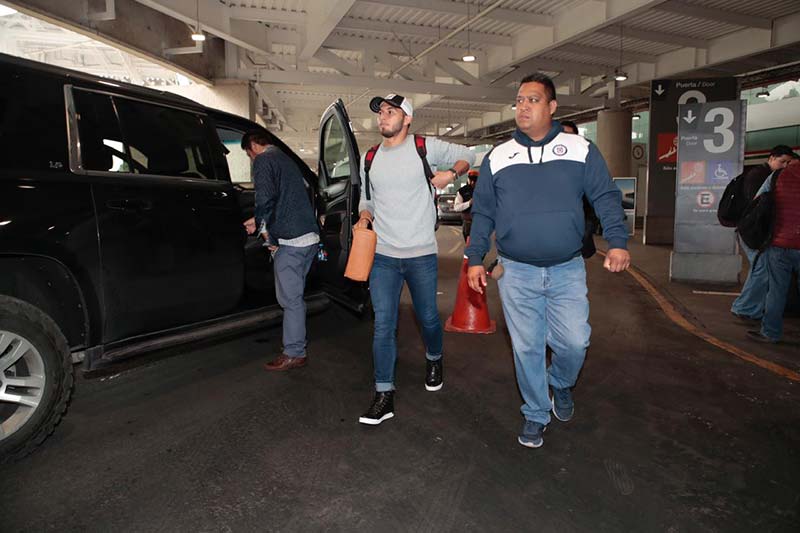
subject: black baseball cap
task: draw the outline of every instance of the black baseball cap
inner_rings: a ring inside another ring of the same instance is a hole
[[[394,107],[402,109],[408,116],[413,116],[413,106],[410,99],[398,94],[390,94],[385,97],[376,97],[372,98],[369,105],[371,110],[376,113],[380,112],[380,106],[384,102]]]

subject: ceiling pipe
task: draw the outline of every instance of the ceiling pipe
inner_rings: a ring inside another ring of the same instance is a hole
[[[473,17],[462,24],[424,50],[407,61],[395,69],[389,72],[388,78],[390,78],[402,70],[430,53],[450,39],[478,20],[484,17],[500,6],[506,0],[496,0],[493,4],[477,14]],[[348,102],[345,107],[347,107],[356,102],[371,92],[370,88],[363,93]]]

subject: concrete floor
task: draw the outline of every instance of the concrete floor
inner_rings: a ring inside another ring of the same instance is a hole
[[[672,324],[630,275],[605,273],[599,257],[588,262],[593,340],[575,395],[577,413],[571,422],[550,424],[543,447],[535,451],[516,444],[521,419],[510,347],[494,283],[488,293],[499,333],[488,336],[445,334],[445,388],[434,394],[423,389],[424,352],[406,293],[401,312],[396,417],[375,428],[356,423],[371,398],[371,325],[336,307],[309,320],[311,362],[307,368],[280,374],[263,372],[261,364],[281,347],[279,328],[214,344],[196,346],[121,373],[79,382],[69,412],[52,437],[32,456],[0,470],[0,531],[371,531],[800,531],[800,393],[798,385],[732,357]],[[456,227],[440,228],[440,310],[444,321],[452,309],[461,253]]]

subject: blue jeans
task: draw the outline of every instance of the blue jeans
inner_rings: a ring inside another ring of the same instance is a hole
[[[585,264],[581,256],[567,262],[549,267],[538,267],[501,257],[504,273],[498,281],[504,314],[512,340],[517,380],[524,402],[521,410],[525,419],[545,425],[549,423],[551,405],[548,393],[548,385],[559,389],[573,387],[582,367],[589,342],[591,328],[588,322],[589,308],[587,293]],[[552,348],[551,367],[546,367],[546,345]]]
[[[790,287],[792,271],[800,272],[800,249],[792,249],[776,247],[769,247],[765,253],[767,260],[769,276],[769,288],[766,299],[766,305],[761,327],[761,334],[773,340],[778,340],[782,337],[783,327],[783,319],[789,287]]]
[[[436,254],[411,258],[399,259],[376,254],[369,280],[371,298],[375,316],[373,346],[374,368],[376,391],[381,392],[394,390],[394,376],[397,357],[397,348],[396,335],[400,297],[404,281],[408,285],[415,313],[421,327],[423,339],[426,347],[426,357],[430,360],[439,360],[442,356],[443,334],[436,301],[438,265]]]
[[[273,256],[274,276],[277,301],[283,310],[283,354],[292,357],[306,357],[306,304],[304,298],[304,293],[306,278],[318,249],[317,244],[309,246],[299,247],[281,245]]]
[[[767,254],[763,253],[756,259],[759,251],[749,248],[739,237],[739,241],[745,253],[750,264],[750,269],[745,283],[740,294],[734,301],[731,308],[731,312],[741,315],[757,319],[759,319],[763,316],[768,287],[769,278],[767,264]]]

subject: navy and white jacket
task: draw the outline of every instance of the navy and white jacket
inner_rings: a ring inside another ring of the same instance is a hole
[[[553,121],[551,129],[541,141],[534,141],[517,128],[512,139],[494,148],[483,160],[476,189],[473,196],[471,242],[466,251],[470,266],[480,265],[490,246],[490,234],[495,231],[499,256],[541,267],[560,264],[580,255],[585,225],[582,197],[586,196],[600,219],[610,248],[627,248],[627,239],[620,191],[613,183],[604,160],[596,146],[579,135],[562,133],[560,123]]]

